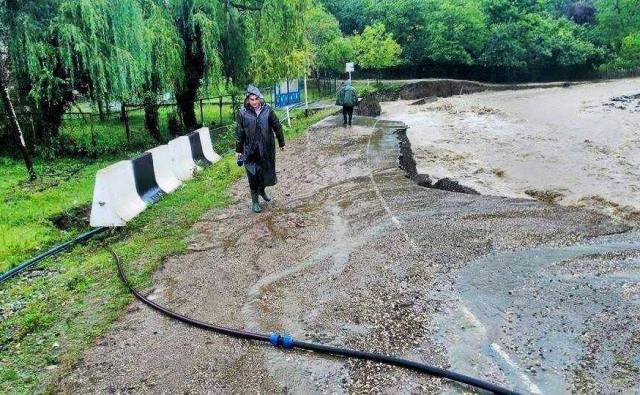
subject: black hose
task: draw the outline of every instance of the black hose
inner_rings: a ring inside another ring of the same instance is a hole
[[[119,276],[122,281],[133,294],[141,301],[159,312],[172,318],[199,328],[208,330],[224,334],[235,337],[248,339],[269,341],[269,336],[252,333],[214,325],[187,317],[172,311],[148,299],[137,291],[130,283],[122,267],[120,258],[112,249],[108,248],[113,258],[116,263]]]
[[[8,271],[0,275],[0,283],[1,283],[34,265],[47,257],[55,255],[69,248],[74,245],[85,241],[109,229],[105,227],[100,227],[84,233],[71,240],[50,249],[44,253],[36,256]]]
[[[148,299],[132,287],[122,267],[121,259],[112,249],[108,248],[116,264],[119,276],[127,288],[142,302],[159,312],[165,315],[184,323],[200,328],[242,339],[249,339],[269,342],[275,346],[281,346],[285,348],[298,348],[328,354],[373,361],[405,368],[456,381],[498,394],[512,395],[518,393],[488,382],[454,372],[417,362],[381,354],[305,342],[294,340],[289,336],[285,336],[275,333],[269,335],[250,332],[211,324],[190,318],[170,310]]]

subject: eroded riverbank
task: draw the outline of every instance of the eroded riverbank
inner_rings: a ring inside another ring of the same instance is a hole
[[[640,90],[640,78],[617,81],[529,90],[478,93],[441,99],[426,100],[424,104],[411,105],[412,101],[383,102],[383,119],[403,120],[409,127],[407,131],[419,172],[430,175],[434,182],[447,176],[483,194],[535,199],[572,206],[593,208],[607,214],[637,223],[640,219],[640,115],[636,95]]]

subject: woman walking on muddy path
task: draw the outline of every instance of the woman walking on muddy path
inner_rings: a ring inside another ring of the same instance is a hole
[[[258,213],[262,211],[259,202],[259,195],[267,202],[271,201],[271,198],[264,188],[277,184],[275,161],[276,157],[275,146],[275,138],[277,138],[280,149],[284,150],[285,142],[281,124],[275,113],[269,105],[265,103],[262,94],[255,86],[249,84],[243,106],[238,113],[237,118],[236,141],[236,148],[237,162],[239,166],[245,166],[252,199],[251,208],[253,212]]]

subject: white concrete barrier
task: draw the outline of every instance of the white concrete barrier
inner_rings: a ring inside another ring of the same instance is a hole
[[[195,172],[198,168],[193,159],[191,149],[189,138],[188,136],[182,136],[172,140],[168,144],[170,150],[173,170],[174,174],[182,181],[186,181],[193,178]]]
[[[142,212],[149,204],[153,204],[165,194],[172,192],[184,181],[191,179],[201,167],[220,160],[220,156],[214,152],[208,128],[202,128],[186,136],[182,136],[170,141],[167,145],[163,145],[149,150],[144,154],[131,160],[119,162],[99,171],[96,176],[90,223],[94,227],[104,227],[123,226],[130,220]]]
[[[195,131],[194,133],[198,133],[200,137],[200,140],[204,157],[210,162],[213,163],[217,162],[221,158],[213,149],[209,128],[204,127]]]
[[[124,226],[126,222],[138,215],[146,208],[146,205],[138,194],[134,175],[132,162],[127,160],[118,162],[98,171],[96,176],[90,220],[91,227],[99,227]]]
[[[170,193],[179,187],[182,183],[175,173],[172,161],[171,151],[168,145],[162,145],[146,151],[152,154],[154,171],[157,184],[165,193]]]

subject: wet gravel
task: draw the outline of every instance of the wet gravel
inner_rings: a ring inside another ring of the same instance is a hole
[[[356,117],[352,128],[342,128],[340,117],[331,117],[312,127],[306,137],[290,143],[278,163],[279,184],[271,190],[273,199],[258,216],[249,212],[246,180],[239,182],[232,192],[234,203],[228,208],[210,211],[194,227],[187,254],[169,258],[154,278],[153,300],[197,319],[259,332],[284,331],[299,339],[397,355],[443,367],[458,366],[456,360],[477,358],[473,348],[454,356],[446,332],[456,319],[446,319],[464,299],[458,288],[460,274],[475,260],[490,253],[541,246],[568,246],[600,235],[625,232],[628,228],[600,214],[584,210],[548,205],[536,201],[456,193],[420,187],[398,167],[398,140],[395,132],[403,124]],[[192,393],[273,393],[467,392],[472,389],[447,381],[383,365],[295,351],[283,352],[266,345],[238,340],[194,329],[170,320],[134,302],[124,316],[82,356],[75,366],[58,377],[58,392]],[[470,367],[467,373],[513,388],[522,389],[522,384],[488,356],[488,363]],[[608,376],[585,370],[595,381]],[[578,358],[583,358],[590,343],[585,341]],[[628,389],[629,382],[606,388]]]

